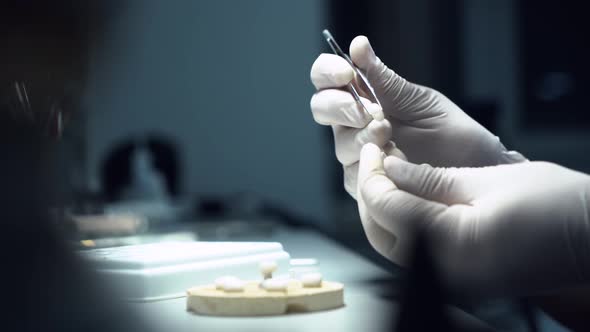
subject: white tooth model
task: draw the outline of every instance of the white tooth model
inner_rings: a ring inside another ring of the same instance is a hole
[[[244,292],[245,282],[240,279],[239,278],[230,276],[224,279],[221,284],[223,291],[228,292]],[[218,289],[217,286],[216,289]]]
[[[268,291],[286,291],[289,285],[289,279],[283,278],[269,278],[271,279],[267,279],[263,280],[260,284],[260,287]]]
[[[259,267],[260,271],[263,276],[264,279],[268,279],[272,278],[272,273],[277,270],[277,263],[274,261],[262,261],[264,262],[260,262]]]
[[[232,282],[239,281],[239,278],[238,278],[234,276],[223,276],[218,278],[216,278],[214,284],[215,282],[216,289],[221,290],[225,289],[225,285],[229,282],[231,283]]]
[[[319,272],[314,272],[312,273],[303,274],[300,279],[303,286],[304,287],[321,287],[322,285],[322,276]]]
[[[187,309],[198,314],[225,316],[243,316],[276,315],[292,312],[307,312],[337,308],[344,306],[343,295],[343,287],[342,283],[324,281],[320,272],[312,272],[301,275],[299,279],[281,277],[273,277],[272,274],[277,268],[276,262],[266,261],[259,264],[260,271],[264,279],[256,281],[244,281],[234,276],[223,276],[216,279],[214,284],[194,287],[187,290]]]

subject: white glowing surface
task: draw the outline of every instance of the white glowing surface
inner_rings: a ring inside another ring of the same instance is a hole
[[[201,261],[208,261],[213,259],[217,259],[262,253],[278,250],[282,250],[281,244],[274,242],[167,242],[163,243],[156,243],[89,250],[80,252],[84,257],[89,258],[100,265],[101,268],[122,268],[127,269],[148,268]]]
[[[111,278],[115,284],[121,297],[128,300],[141,301],[146,301],[185,296],[185,289],[198,285],[215,283],[220,276],[232,276],[245,280],[255,280],[260,279],[260,262],[275,262],[278,268],[277,274],[288,273],[289,265],[289,254],[284,251],[282,245],[276,242],[166,242],[80,251],[80,255],[90,261],[99,272]]]

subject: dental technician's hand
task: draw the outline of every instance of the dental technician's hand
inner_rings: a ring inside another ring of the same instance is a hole
[[[354,197],[356,189],[356,180],[359,152],[364,143],[371,142],[381,147],[389,155],[406,156],[409,161],[415,163],[427,163],[434,166],[444,167],[457,166],[461,167],[494,165],[519,162],[527,160],[517,152],[506,150],[497,137],[492,134],[466,114],[450,100],[437,91],[407,81],[388,68],[375,54],[367,38],[363,36],[357,36],[350,45],[350,56],[358,68],[365,73],[382,105],[385,116],[388,121],[375,121],[356,104],[351,94],[346,90],[346,86],[354,77],[354,72],[348,63],[340,57],[332,54],[321,54],[314,63],[311,70],[311,80],[318,91],[312,98],[310,104],[315,121],[324,125],[332,125],[334,132],[337,158],[343,164],[345,172],[345,188]],[[364,98],[363,103],[368,107],[380,107]]]
[[[385,157],[377,146],[368,143],[361,151],[357,199],[363,225],[370,242],[376,250],[394,262],[405,265],[416,230],[421,232],[431,241],[431,247],[443,278],[456,290],[499,295],[518,295],[588,281],[590,270],[590,223],[588,206],[590,202],[590,179],[588,175],[546,162],[531,162],[476,168],[438,168],[410,163],[394,157]]]

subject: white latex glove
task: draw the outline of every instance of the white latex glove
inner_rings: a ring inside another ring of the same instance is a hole
[[[313,64],[310,75],[313,83],[319,91],[312,97],[310,104],[315,121],[324,125],[331,125],[334,129],[336,152],[338,160],[343,164],[345,173],[345,188],[354,197],[356,190],[356,180],[359,152],[364,143],[371,142],[383,148],[386,154],[403,157],[402,150],[409,161],[443,167],[456,166],[484,166],[518,162],[526,160],[523,156],[516,152],[506,150],[497,137],[492,134],[466,114],[452,102],[439,92],[429,88],[408,82],[391,70],[376,57],[367,38],[359,35],[350,44],[350,56],[359,69],[364,72],[374,89],[383,107],[384,113],[388,122],[377,123],[359,107],[345,87],[354,77],[354,72],[348,63],[340,57],[332,54],[321,54]],[[364,98],[363,103],[368,107],[379,107]],[[390,141],[394,141],[399,149],[394,146]]]
[[[358,178],[358,203],[363,225],[369,240],[376,250],[394,262],[405,265],[415,232],[419,229],[431,242],[434,256],[444,279],[455,290],[493,295],[519,295],[588,281],[590,269],[590,232],[589,205],[590,179],[588,175],[546,162],[532,162],[476,168],[436,168],[426,165],[416,165],[394,157],[383,158],[383,154],[376,145],[368,144],[362,149]]]

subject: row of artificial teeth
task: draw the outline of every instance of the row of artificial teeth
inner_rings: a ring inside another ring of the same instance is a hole
[[[215,282],[216,289],[225,291],[226,292],[239,292],[244,291],[245,285],[244,281],[234,276],[224,276],[216,279]],[[260,287],[268,291],[286,291],[290,280],[289,278],[270,278],[264,280],[260,283]],[[322,275],[316,272],[304,274],[300,278],[303,287],[320,287],[322,283]]]
[[[239,292],[243,291],[245,286],[245,282],[242,280],[234,276],[224,276],[216,279],[215,282],[216,289],[221,290],[223,290],[227,292]]]

